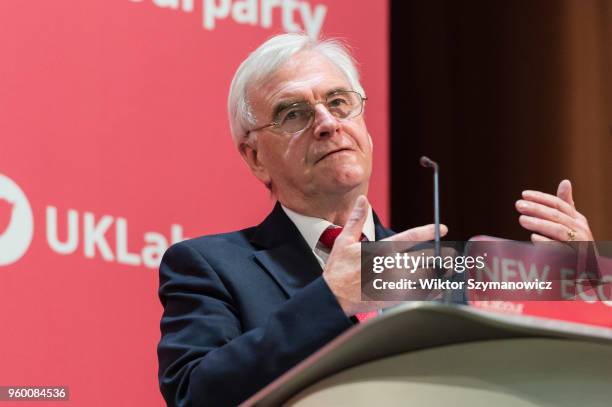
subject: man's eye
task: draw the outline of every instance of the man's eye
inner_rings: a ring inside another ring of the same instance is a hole
[[[307,112],[302,109],[294,109],[287,111],[283,116],[283,122],[293,120],[299,120],[307,116]]]
[[[337,97],[328,102],[328,106],[332,107],[336,107],[343,106],[348,104],[348,102],[345,98],[339,97]]]

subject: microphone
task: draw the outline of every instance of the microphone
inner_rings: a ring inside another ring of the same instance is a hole
[[[420,163],[422,167],[429,168],[433,168],[434,172],[433,176],[434,188],[434,209],[435,241],[434,239],[435,244],[434,248],[436,256],[440,256],[440,223],[439,194],[439,168],[438,164],[425,155],[420,158]]]

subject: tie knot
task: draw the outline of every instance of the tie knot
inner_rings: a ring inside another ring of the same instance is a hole
[[[337,238],[343,231],[343,227],[337,226],[329,226],[321,235],[319,241],[326,249],[331,250]],[[360,239],[362,241],[367,240],[366,236],[362,232]]]
[[[331,250],[338,236],[342,232],[343,228],[339,226],[329,226],[321,235],[319,240],[322,245],[329,250]]]

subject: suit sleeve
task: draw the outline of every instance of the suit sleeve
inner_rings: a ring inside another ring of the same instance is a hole
[[[172,246],[165,254],[160,267],[160,285],[159,294],[164,310],[161,322],[161,338],[158,348],[160,389],[169,406],[214,406],[237,405],[347,329],[353,324],[345,315],[325,282],[321,276],[302,289],[271,314],[265,325],[243,333],[239,316],[233,300],[219,276],[200,253],[184,242]]]

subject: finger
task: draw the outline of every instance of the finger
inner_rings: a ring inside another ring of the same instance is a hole
[[[556,209],[551,208],[551,207],[534,202],[523,200],[516,201],[516,208],[521,214],[539,218],[547,220],[564,225],[570,228],[574,229],[578,228],[575,219]]]
[[[360,195],[355,202],[353,209],[345,225],[343,230],[336,240],[336,244],[344,245],[360,241],[361,236],[364,224],[367,217],[368,207],[368,203],[367,199],[364,195]]]
[[[557,192],[557,197],[558,197],[569,204],[573,207],[575,207],[573,199],[572,189],[572,185],[570,181],[566,179],[562,181],[561,181],[558,187]]]
[[[554,241],[554,240],[538,234],[534,233],[532,233],[531,236],[531,241],[534,242],[550,242]]]
[[[556,196],[538,191],[527,190],[522,192],[523,199],[530,201],[539,203],[559,210],[569,216],[574,217],[575,213],[575,209],[569,204],[560,198]]]
[[[549,238],[560,241],[568,241],[568,227],[554,222],[525,215],[521,215],[519,218],[519,223],[526,229]]]
[[[435,235],[435,224],[430,224],[428,225],[422,226],[410,229],[397,234],[382,240],[395,241],[404,241],[421,242],[428,241],[434,239]],[[440,225],[440,231],[441,237],[446,235],[448,232],[448,228],[444,225]]]

